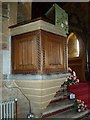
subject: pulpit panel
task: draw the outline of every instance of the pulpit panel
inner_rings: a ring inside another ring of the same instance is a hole
[[[38,51],[37,47],[38,49],[37,42],[37,37],[36,32],[31,32],[33,33],[28,33],[12,37],[12,71],[15,73],[30,73],[37,72],[38,70]]]
[[[43,57],[44,55],[43,60],[43,66],[44,66],[43,68],[44,72],[48,73],[52,72],[50,73],[54,72],[58,73],[59,72],[63,72],[67,70],[67,56],[66,52],[67,54],[66,45],[67,41],[66,43],[66,39],[65,37],[54,34],[48,32],[42,31],[42,35],[43,51]]]

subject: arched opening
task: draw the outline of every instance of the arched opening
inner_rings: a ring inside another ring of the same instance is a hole
[[[82,40],[80,36],[77,34],[73,32],[69,34],[71,35],[68,36],[68,65],[71,69],[75,71],[77,76],[80,80],[81,81],[85,81],[85,48]]]
[[[69,37],[68,38],[68,57],[70,58],[79,57],[80,50],[79,46],[80,48],[79,43],[79,41],[77,37],[74,33],[71,33]]]

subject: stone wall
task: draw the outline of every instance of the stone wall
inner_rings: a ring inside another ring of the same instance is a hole
[[[2,13],[1,0],[0,3],[0,102],[2,98],[2,26],[1,28],[2,24],[2,16],[1,18]]]
[[[12,79],[12,81],[8,80],[3,80],[2,87],[2,101],[15,100],[13,99],[17,98],[18,109],[17,107],[18,111],[18,118],[26,118],[28,113],[29,113],[29,102],[28,101],[22,93],[18,88],[14,88],[12,87],[16,87],[16,86],[13,81]]]

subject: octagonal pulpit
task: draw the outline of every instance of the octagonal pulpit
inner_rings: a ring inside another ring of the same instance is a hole
[[[34,74],[41,73],[39,74],[47,73],[45,74],[54,73],[66,72],[67,68],[67,63],[66,48],[67,42],[66,37],[45,31],[46,30],[36,30],[34,31],[18,35],[12,36],[12,73],[19,74]]]
[[[62,30],[62,28],[57,26],[50,23],[47,20],[40,18],[22,25],[17,25],[10,27],[11,31],[11,54],[12,72],[12,76],[16,83],[25,95],[27,96],[31,103],[31,108],[32,112],[37,116],[35,117],[40,117],[42,113],[46,108],[55,95],[56,93],[60,88],[61,84],[66,80],[68,75],[67,72],[68,61],[67,60],[67,37],[66,32]]]

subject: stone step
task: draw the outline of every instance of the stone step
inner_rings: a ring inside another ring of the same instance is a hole
[[[67,89],[66,87],[60,87],[60,90],[56,92],[56,94],[50,103],[59,102],[60,101],[68,98],[68,94]]]
[[[80,113],[75,110],[73,104],[74,106],[74,100],[69,100],[68,97],[69,93],[68,93],[66,88],[63,89],[62,87],[56,94],[53,99],[48,106],[44,112],[43,111],[42,118],[72,118],[74,120],[74,119],[78,119],[81,118],[87,114],[88,114],[88,109],[82,112],[80,112]]]
[[[56,95],[55,96],[50,103],[51,105],[51,103],[55,103],[61,101],[62,101],[68,98],[68,93],[67,92],[63,92],[61,93],[60,91],[60,94]]]
[[[57,96],[63,95],[61,94],[66,94],[67,96],[67,89],[60,88],[60,90],[56,92],[55,98]]]
[[[73,101],[71,101],[67,99],[56,103],[49,104],[49,105],[43,113],[42,116],[42,118],[47,118],[45,117],[51,116],[58,113],[65,111],[71,108],[72,106],[73,108]]]
[[[82,118],[90,112],[87,110],[79,113],[74,110],[74,108],[72,108],[68,110],[54,115],[46,117],[49,118],[57,118],[68,119],[72,119],[73,120],[78,119],[78,120]]]

